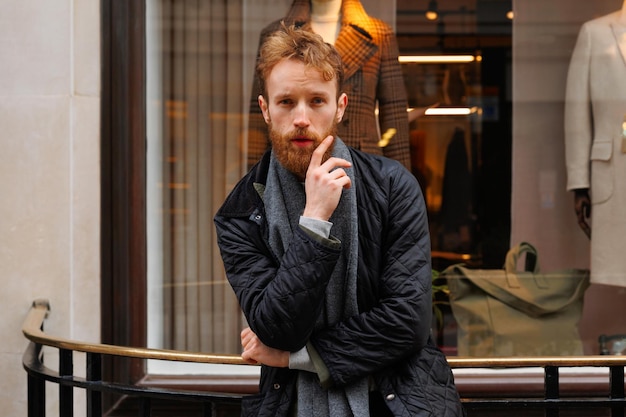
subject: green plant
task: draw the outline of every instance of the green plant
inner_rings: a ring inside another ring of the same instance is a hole
[[[432,303],[433,313],[435,316],[437,323],[438,330],[442,330],[444,325],[443,316],[443,312],[440,306],[449,305],[449,290],[446,280],[439,277],[439,271],[432,269]]]

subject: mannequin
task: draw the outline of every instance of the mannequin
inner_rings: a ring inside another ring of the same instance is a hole
[[[349,102],[343,120],[338,127],[338,135],[347,145],[366,152],[383,155],[397,160],[410,170],[410,150],[406,92],[402,70],[398,61],[398,50],[397,41],[391,28],[384,21],[368,16],[359,0],[294,0],[286,16],[271,23],[261,32],[260,43],[279,26],[282,19],[287,24],[294,24],[318,33],[325,41],[334,45],[341,55],[344,65],[345,78],[342,90],[347,93]],[[253,166],[268,147],[267,128],[258,105],[259,87],[255,76],[251,97],[248,136],[248,165]]]
[[[626,230],[626,217],[623,213],[626,205],[626,187],[623,182],[626,178],[626,95],[626,0],[620,10],[584,23],[580,30],[568,71],[565,106],[565,140],[567,179],[567,189],[574,192],[574,206],[579,226],[591,240],[591,282],[604,284],[626,286],[626,258],[621,253],[621,243]]]
[[[311,26],[314,32],[320,35],[327,43],[334,44],[339,34],[341,27],[341,12],[342,0],[311,0]]]

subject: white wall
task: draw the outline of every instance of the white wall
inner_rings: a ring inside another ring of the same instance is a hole
[[[4,0],[0,5],[0,274],[3,284],[0,293],[0,333],[3,338],[0,349],[0,414],[7,416],[26,416],[26,374],[21,365],[21,357],[27,343],[21,332],[21,324],[33,300],[46,297],[51,302],[51,314],[45,329],[53,335],[98,342],[100,332],[99,213],[100,4],[99,0]],[[47,389],[52,402],[56,403],[55,389]],[[50,404],[50,415],[57,415],[56,404]],[[83,367],[76,363],[77,372],[84,373]]]

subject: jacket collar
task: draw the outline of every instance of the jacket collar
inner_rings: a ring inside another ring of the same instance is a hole
[[[230,193],[219,210],[217,214],[226,217],[247,217],[258,211],[258,207],[262,204],[261,194],[264,190],[268,174],[270,158],[270,149],[264,153],[261,159],[257,162],[235,187],[232,193]]]

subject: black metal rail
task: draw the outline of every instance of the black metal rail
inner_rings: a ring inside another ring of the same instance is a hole
[[[46,417],[46,382],[57,384],[59,389],[59,417],[74,417],[74,389],[84,389],[86,393],[86,417],[102,417],[102,394],[107,393],[120,394],[138,399],[138,417],[151,417],[152,402],[159,399],[198,403],[202,410],[202,417],[213,417],[217,406],[225,405],[239,405],[243,394],[220,393],[182,389],[168,389],[137,385],[125,385],[102,380],[102,360],[105,355],[150,359],[205,363],[245,365],[244,361],[237,355],[212,355],[170,350],[146,349],[86,343],[48,336],[43,331],[43,324],[49,312],[49,303],[45,300],[35,300],[21,329],[30,342],[23,356],[23,364],[28,380],[28,417]],[[466,396],[462,399],[470,416],[479,416],[485,410],[502,410],[507,416],[524,415],[524,410],[538,410],[548,417],[558,416],[563,409],[587,409],[599,411],[586,415],[607,415],[607,410],[612,417],[623,416],[626,409],[624,378],[625,356],[607,356],[600,355],[575,357],[538,357],[476,358],[449,357],[448,361],[453,368],[509,369],[514,368],[543,368],[543,393],[539,396],[532,394],[505,398],[495,395]],[[588,396],[562,395],[560,379],[560,368],[590,367],[609,368],[606,393]],[[42,350],[43,345],[58,349],[59,361],[57,372],[44,365]],[[86,378],[74,375],[73,352],[82,352],[86,354]],[[522,414],[514,414],[521,409]]]

